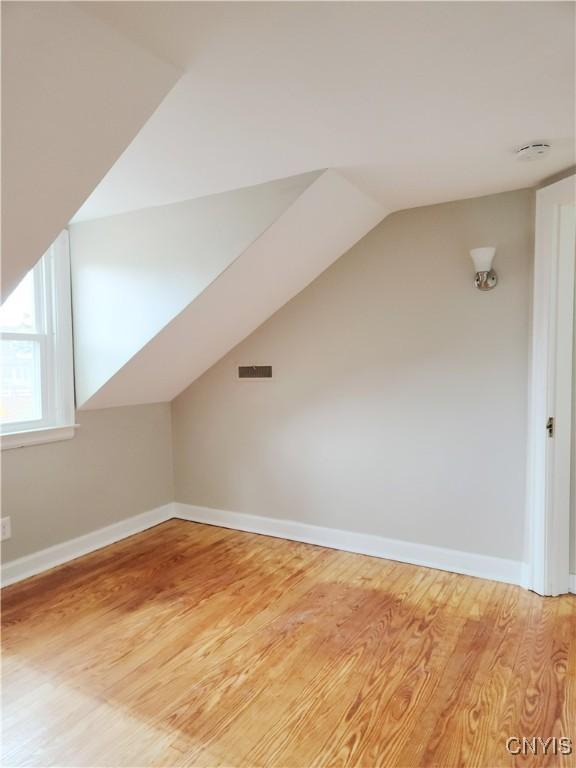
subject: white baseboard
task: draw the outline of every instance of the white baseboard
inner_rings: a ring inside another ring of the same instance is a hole
[[[174,516],[173,503],[162,506],[131,517],[116,523],[62,543],[47,548],[23,557],[2,564],[1,573],[1,582],[4,587],[94,551],[158,524]]]
[[[175,502],[126,519],[76,538],[9,562],[2,564],[1,575],[2,586],[7,586],[96,550],[175,517],[189,521],[208,524],[296,541],[478,577],[525,586],[525,565],[521,562],[371,535],[274,518],[227,511]],[[576,575],[571,575],[571,591],[576,593]]]
[[[570,580],[569,589],[571,593],[576,594],[576,574],[570,574]]]
[[[174,502],[174,515],[182,519],[307,543],[362,554],[513,584],[525,585],[525,568],[523,562],[386,538],[373,535],[311,525],[293,521],[227,511]]]

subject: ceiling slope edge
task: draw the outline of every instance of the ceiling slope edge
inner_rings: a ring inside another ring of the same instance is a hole
[[[138,133],[183,73],[126,38],[122,33],[85,13],[75,3],[16,3],[2,4],[2,154],[3,158],[2,177],[3,205],[2,218],[2,298],[6,297],[44,253]]]
[[[93,395],[80,405],[82,410],[170,401],[301,291],[390,213],[336,171],[328,170],[318,177],[282,215],[196,298],[139,351]]]
[[[96,393],[166,326],[197,298],[221,273],[256,241],[305,191],[323,172],[315,171],[229,192],[70,225],[76,396],[81,405]]]

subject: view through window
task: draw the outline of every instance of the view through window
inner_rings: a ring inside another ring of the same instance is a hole
[[[37,264],[25,277],[0,308],[0,424],[3,433],[41,429],[73,424],[72,350],[68,239],[65,231]]]
[[[46,341],[41,314],[37,312],[36,285],[41,276],[37,270],[31,270],[0,309],[0,326],[2,330],[1,349],[1,381],[2,401],[0,405],[0,418],[2,423],[39,421],[43,416],[42,401],[41,360]]]

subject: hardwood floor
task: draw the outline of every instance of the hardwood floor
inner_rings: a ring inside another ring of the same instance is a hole
[[[513,757],[505,751],[507,737],[571,737],[576,751],[576,596],[543,599],[518,587],[256,535],[174,520],[3,591],[3,766],[272,766],[279,768],[350,766],[496,767],[518,765],[576,766],[576,756],[546,755]]]

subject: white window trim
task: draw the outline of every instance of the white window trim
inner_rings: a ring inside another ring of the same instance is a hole
[[[75,426],[72,337],[69,239],[67,230],[63,230],[36,268],[39,279],[35,281],[38,289],[37,304],[40,308],[42,335],[2,332],[3,338],[37,339],[41,341],[42,410],[44,416],[38,420],[3,425],[1,429],[1,449],[8,449],[68,439],[74,436]]]
[[[62,427],[45,428],[6,433],[1,436],[1,446],[2,450],[7,450],[29,446],[50,443],[70,439],[74,437],[76,428],[80,425],[74,425]]]

